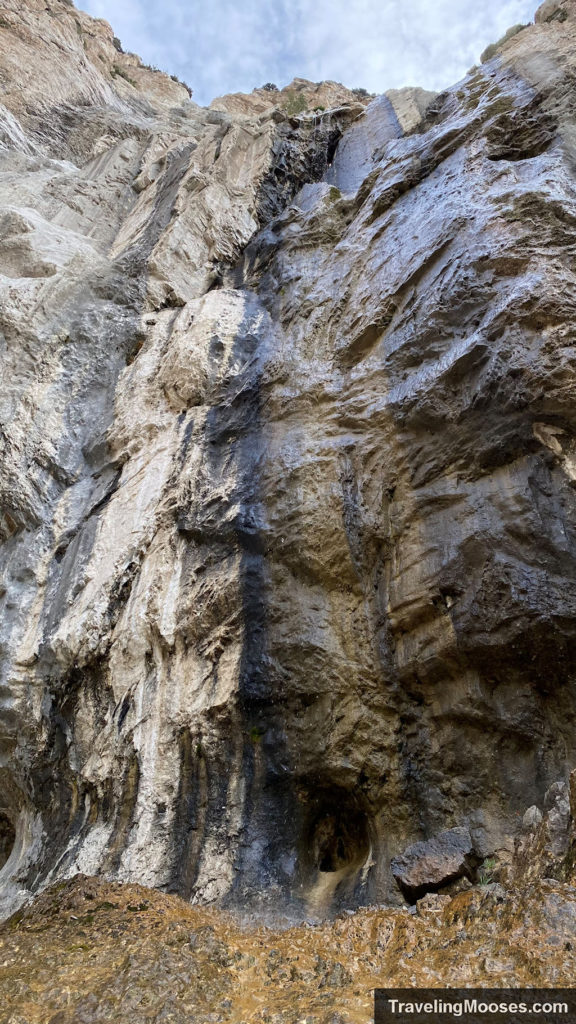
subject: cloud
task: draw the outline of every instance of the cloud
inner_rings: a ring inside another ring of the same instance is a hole
[[[108,19],[126,49],[136,52],[146,61],[180,77],[193,88],[195,101],[205,104],[224,92],[247,91],[270,80],[282,87],[296,75],[316,81],[331,79],[375,92],[410,84],[438,90],[449,86],[464,76],[486,45],[499,39],[512,24],[531,21],[537,0],[485,0],[474,8],[462,0],[290,0],[192,0],[78,0],[80,6],[91,15]]]

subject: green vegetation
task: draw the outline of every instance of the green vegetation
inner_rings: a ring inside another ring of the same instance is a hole
[[[329,190],[328,194],[331,201],[334,202],[341,198],[341,190],[336,187],[332,186]]]
[[[317,106],[313,108],[315,113],[319,112],[323,112],[327,109],[323,106]]]
[[[480,57],[481,63],[485,63],[490,60],[507,41],[524,29],[528,27],[528,25],[519,23],[508,29],[504,36],[495,43],[489,45],[483,52]]]
[[[116,50],[120,53],[124,53],[124,52],[121,41],[117,36],[113,36],[113,44]]]
[[[290,89],[286,94],[286,98],[282,105],[287,114],[291,116],[295,116],[303,112],[307,109],[307,102],[305,96]]]
[[[496,860],[493,858],[487,858],[482,864],[478,873],[478,883],[481,885],[486,885],[490,883],[494,880],[494,871],[496,867]]]
[[[121,68],[116,65],[114,65],[111,70],[111,74],[113,78],[121,77],[135,88],[137,88],[136,82]]]
[[[0,28],[6,29],[10,30],[12,27],[11,23],[6,19],[2,16],[0,16]]]
[[[253,743],[259,743],[266,731],[263,727],[259,726],[255,726],[250,729],[250,738]]]
[[[179,84],[185,88],[188,94],[191,99],[193,93],[192,88],[184,81],[174,74],[170,75],[171,80]]]
[[[272,91],[276,92],[279,91],[277,85],[273,83],[269,82],[264,84],[261,88],[263,90],[272,92]]]
[[[168,75],[171,80],[185,88],[189,96],[192,97],[192,89],[186,82],[182,80],[175,74]],[[119,76],[122,77],[136,87],[137,85],[124,71],[115,65],[112,73],[113,77]],[[139,67],[154,73],[165,74],[158,66],[142,62]],[[117,46],[116,42],[120,43],[116,36],[114,45],[119,52],[124,53],[125,51]]]

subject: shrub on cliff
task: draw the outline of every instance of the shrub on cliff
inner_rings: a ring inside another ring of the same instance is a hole
[[[490,60],[507,41],[524,29],[528,27],[528,25],[519,23],[509,28],[505,34],[495,43],[489,45],[483,52],[480,57],[481,63],[485,63]]]
[[[282,105],[287,114],[291,116],[294,116],[301,113],[307,109],[307,102],[305,96],[290,89],[286,95],[286,99]]]
[[[122,68],[115,64],[111,69],[110,73],[113,78],[120,77],[126,81],[135,88],[137,88],[137,84]]]

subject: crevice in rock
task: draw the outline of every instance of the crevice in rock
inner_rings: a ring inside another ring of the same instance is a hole
[[[111,810],[115,810],[114,825],[111,836],[111,841],[103,860],[102,869],[106,871],[114,871],[118,869],[123,854],[126,848],[128,836],[135,819],[135,813],[141,776],[140,765],[137,753],[134,751],[127,761],[119,793],[115,794],[110,793],[111,798],[110,802]],[[112,789],[115,781],[110,780]]]
[[[177,738],[179,751],[180,769],[174,815],[173,834],[174,859],[171,878],[168,889],[181,895],[186,899],[191,899],[198,872],[200,852],[205,838],[206,822],[206,813],[208,805],[208,779],[206,761],[206,753],[199,735],[193,736],[189,729],[183,728]]]
[[[277,128],[276,138],[273,144],[271,167],[260,183],[257,200],[257,213],[261,226],[268,224],[284,210],[304,184],[321,180],[332,158],[342,134],[342,125],[338,116],[334,115],[320,121],[307,119],[295,120],[296,128],[289,122],[281,123]]]
[[[4,813],[0,813],[0,869],[2,869],[7,861],[13,849],[16,837],[16,831],[12,820]]]
[[[551,114],[537,110],[539,103],[533,103],[524,108],[506,113],[495,119],[490,125],[486,133],[486,157],[492,161],[506,160],[515,161],[531,159],[544,153],[556,138],[558,127],[557,121]]]

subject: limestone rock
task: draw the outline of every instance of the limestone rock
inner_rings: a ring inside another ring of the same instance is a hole
[[[439,924],[441,920],[442,913],[452,901],[450,895],[443,895],[436,893],[429,892],[424,896],[416,901],[416,912],[419,917],[427,920],[431,920]]]
[[[418,842],[408,847],[400,856],[393,859],[391,863],[392,874],[402,891],[409,899],[414,900],[426,893],[432,892],[460,878],[471,874],[474,862],[474,853],[472,841],[468,829],[461,827],[446,830],[427,840]]]
[[[118,130],[130,109],[134,118],[146,110],[151,111],[149,103],[168,110],[188,100],[188,90],[162,72],[147,68],[136,55],[119,52],[114,43],[114,32],[104,19],[94,19],[64,0],[52,0],[49,5],[40,0],[3,0],[0,46],[2,55],[2,104],[38,137],[46,139],[53,149],[60,145],[65,151],[67,137],[74,128],[73,122],[66,124],[66,111],[71,115],[73,106],[85,103],[93,116],[99,106],[108,106],[112,123],[116,112]],[[42,119],[49,112],[53,115],[49,124]]]
[[[428,107],[438,94],[434,92],[420,88],[408,87],[399,89],[388,90],[385,94],[392,105],[399,123],[404,132],[411,132],[422,120]]]
[[[269,83],[269,87],[255,88],[251,94],[235,93],[216,98],[210,103],[210,108],[232,114],[250,116],[268,114],[275,108],[286,112],[290,117],[305,112],[321,112],[346,104],[355,103],[366,106],[375,97],[363,89],[349,89],[336,82],[324,81],[316,83],[296,77],[290,84],[280,89],[272,88],[273,83]]]
[[[0,32],[0,417],[0,702],[1,899],[4,913],[46,884],[83,872],[172,890],[187,899],[308,917],[373,902],[402,902],[390,863],[423,836],[443,834],[456,822],[469,831],[482,858],[514,846],[525,807],[544,807],[544,819],[533,834],[552,854],[531,847],[535,873],[561,862],[567,877],[572,842],[564,789],[544,797],[576,764],[576,374],[575,171],[576,49],[573,0],[561,0],[567,19],[545,19],[512,37],[497,57],[431,101],[408,133],[394,96],[369,100],[339,86],[292,83],[307,108],[289,112],[267,93],[200,109],[182,86],[116,49],[112,28],[59,0],[6,0]],[[308,109],[322,94],[327,110]]]
[[[535,20],[536,24],[548,24],[555,22],[562,23],[574,14],[571,4],[565,0],[546,0],[536,11]]]
[[[502,875],[508,884],[523,884],[542,877],[554,878],[570,882],[576,881],[576,771],[572,771],[569,782],[556,782],[547,791],[544,798],[544,814],[536,808],[529,808],[523,819],[523,825],[527,833],[517,838],[512,862]],[[529,821],[529,828],[524,822]]]

